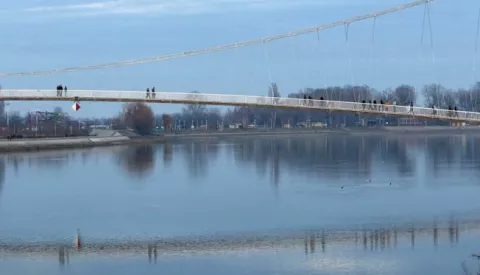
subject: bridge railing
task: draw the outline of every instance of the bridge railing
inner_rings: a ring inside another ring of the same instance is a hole
[[[64,97],[67,100],[71,100],[75,97],[79,97],[82,100],[103,100],[107,99],[123,101],[133,100],[156,101],[160,100],[165,102],[180,103],[216,104],[233,105],[245,104],[251,106],[273,106],[306,109],[317,109],[331,111],[345,111],[363,113],[393,115],[399,115],[438,118],[443,119],[465,121],[480,121],[480,113],[474,112],[458,111],[420,107],[373,104],[369,103],[339,101],[291,98],[280,98],[260,96],[229,95],[223,94],[181,93],[155,92],[155,99],[150,92],[150,97],[146,98],[146,91],[117,91],[95,90],[70,90],[59,97],[56,90],[0,90],[0,98],[7,98],[7,100],[27,100],[44,99]]]

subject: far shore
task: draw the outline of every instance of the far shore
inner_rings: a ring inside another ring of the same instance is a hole
[[[373,135],[394,136],[403,135],[412,136],[419,135],[423,136],[428,135],[467,135],[480,136],[480,127],[457,127],[435,126],[429,127],[407,126],[399,126],[397,127],[348,128],[292,129],[250,129],[246,130],[234,129],[228,129],[224,131],[195,131],[168,133],[156,136],[146,136],[134,137],[122,136],[100,137],[95,136],[60,138],[24,139],[8,140],[0,141],[0,152],[22,152],[63,149],[84,148],[107,146],[151,144],[190,140],[203,140],[235,138],[267,138],[280,137],[285,138],[320,135],[352,135],[350,136]]]

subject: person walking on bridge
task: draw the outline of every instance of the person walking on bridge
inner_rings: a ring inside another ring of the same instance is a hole
[[[64,86],[64,95],[66,98],[67,94],[67,86]]]
[[[155,90],[156,92],[155,87],[152,87],[151,91],[152,93],[152,98],[155,99]]]
[[[64,87],[60,84],[61,85],[57,85],[57,96],[62,96],[63,88]]]
[[[146,90],[146,98],[150,98],[150,90],[148,87]]]

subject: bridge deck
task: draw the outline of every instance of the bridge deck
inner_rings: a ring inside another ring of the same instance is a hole
[[[58,96],[56,90],[0,90],[0,100],[11,101],[74,101],[76,97],[81,101],[124,102],[140,102],[163,103],[186,104],[222,105],[229,106],[245,106],[271,108],[296,109],[342,112],[377,115],[406,117],[441,120],[456,122],[480,122],[480,113],[476,112],[455,111],[443,109],[435,109],[420,107],[416,107],[393,105],[385,105],[354,102],[323,100],[309,100],[293,98],[276,98],[261,96],[248,96],[240,95],[185,93],[163,92],[156,92],[154,98],[146,98],[146,92],[140,91],[119,91],[97,90],[69,90],[66,95]]]

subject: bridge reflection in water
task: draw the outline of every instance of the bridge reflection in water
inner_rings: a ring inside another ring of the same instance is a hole
[[[480,227],[480,220],[462,221],[452,220],[448,222],[434,222],[429,226],[425,224],[417,224],[357,230],[315,230],[256,235],[234,236],[212,236],[171,239],[162,239],[146,241],[110,241],[89,243],[87,238],[83,247],[78,249],[68,242],[58,243],[0,243],[0,257],[17,257],[50,256],[57,254],[60,265],[69,264],[71,257],[102,256],[132,256],[145,255],[150,262],[156,262],[159,256],[190,253],[191,254],[211,254],[224,253],[230,251],[257,251],[275,249],[303,249],[305,254],[312,254],[318,251],[325,253],[329,246],[341,244],[351,244],[366,251],[372,251],[390,249],[396,249],[397,245],[408,243],[414,250],[416,237],[426,238],[431,237],[434,246],[438,246],[440,237],[446,237],[452,245],[459,242],[460,232],[475,233]]]

